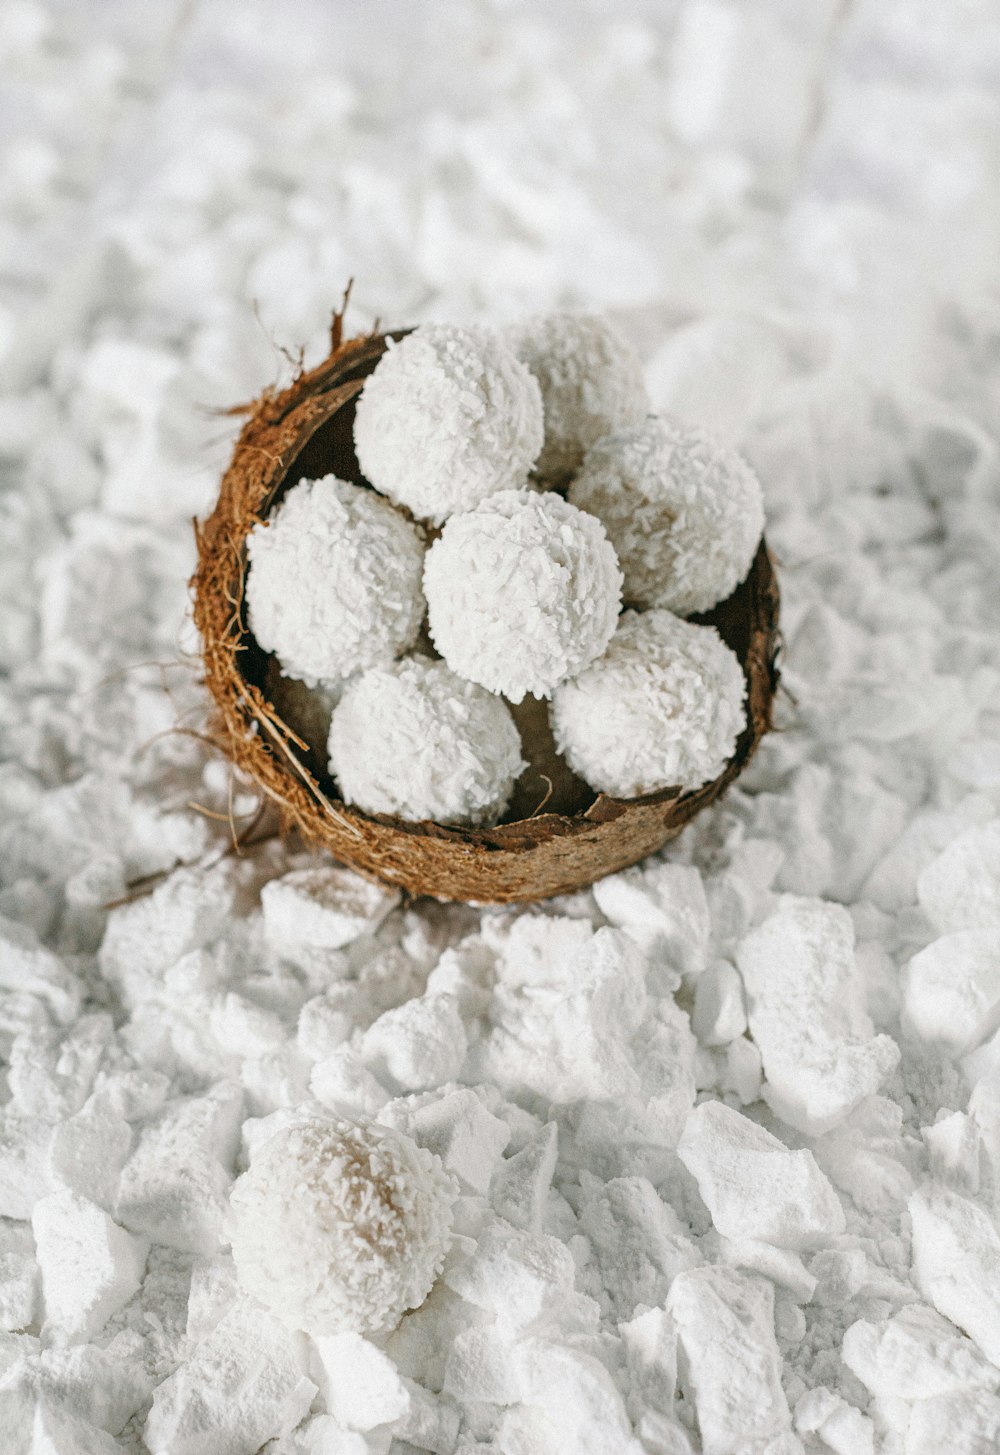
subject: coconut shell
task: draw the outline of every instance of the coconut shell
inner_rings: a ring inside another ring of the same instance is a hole
[[[748,682],[747,725],[722,775],[692,793],[670,788],[628,801],[597,794],[573,774],[556,752],[548,725],[547,704],[529,698],[513,710],[531,764],[518,783],[505,820],[493,828],[467,829],[368,814],[343,803],[316,753],[282,719],[274,704],[274,664],[247,629],[244,602],[247,534],[295,482],[330,474],[364,485],[352,445],[356,397],[394,335],[373,334],[342,342],[336,317],[331,356],[280,392],[269,390],[251,405],[212,515],[196,529],[199,564],[192,581],[195,620],[203,641],[205,679],[218,709],[212,735],[232,761],[278,806],[284,823],[355,869],[419,894],[450,900],[517,903],[573,891],[639,860],[674,837],[739,775],[768,729],[777,682],[778,588],[767,546],[762,542],[747,578],[725,602],[694,619],[714,625],[739,658]]]

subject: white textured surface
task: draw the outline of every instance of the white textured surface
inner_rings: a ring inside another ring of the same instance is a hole
[[[704,611],[727,598],[748,573],[765,524],[761,485],[746,461],[700,429],[684,428],[671,419],[653,417],[631,428],[606,435],[591,446],[567,494],[572,503],[601,519],[616,550],[624,575],[623,595],[627,604],[639,608],[662,607],[684,616]]]
[[[542,480],[558,483],[578,470],[589,447],[605,434],[641,420],[650,407],[641,362],[635,350],[602,317],[553,313],[524,319],[508,327],[501,336],[540,384],[544,414],[544,445],[535,464],[535,472]]]
[[[542,446],[543,416],[538,383],[500,337],[482,329],[471,331],[443,323],[425,324],[399,342],[392,342],[362,389],[355,416],[354,437],[359,464],[372,486],[419,517],[439,524],[450,514],[472,508],[495,491],[521,487]]]
[[[506,704],[480,686],[461,677],[442,662],[416,654],[392,666],[365,672],[348,685],[332,716],[328,743],[329,765],[345,801],[370,812],[449,824],[490,824],[500,817],[508,805],[514,784],[525,767],[518,730]]]
[[[662,609],[645,612],[626,611],[621,617],[605,652],[554,690],[550,717],[556,744],[574,771],[596,790],[626,799],[668,787],[694,789],[716,777],[724,768],[746,723],[745,709],[746,683],[738,660],[713,627],[688,623]]]
[[[449,1455],[699,1455],[713,1440],[754,1455],[907,1455],[985,1455],[999,1439],[995,1192],[1000,1156],[1000,1049],[977,960],[959,954],[922,1001],[932,1037],[902,1022],[908,965],[942,938],[995,933],[1000,769],[997,273],[1000,254],[1000,29],[993,0],[710,0],[390,1],[321,3],[233,5],[224,0],[6,0],[0,7],[0,1049],[0,1420],[6,1447],[107,1455],[383,1455],[428,1447]],[[773,733],[733,790],[668,852],[583,894],[528,912],[394,905],[344,871],[269,837],[235,855],[230,826],[267,836],[274,822],[197,736],[207,720],[184,589],[194,564],[190,517],[209,510],[240,419],[217,414],[325,355],[331,310],[354,275],[348,330],[445,320],[496,327],[550,311],[606,313],[644,360],[653,407],[724,439],[760,476],[782,586],[783,681]],[[427,1299],[386,1336],[325,1352],[241,1300],[220,1226],[230,1186],[256,1145],[312,1093],[334,1114],[398,1126],[441,1156],[461,1183],[449,1262]],[[846,1230],[802,1252],[720,1233],[676,1151],[696,1104],[725,1104],[819,1166],[843,1206]],[[31,1211],[65,1189],[151,1245],[140,1288],[85,1341],[60,1348],[47,1335]],[[841,926],[817,957],[807,923],[779,908],[785,893],[816,902]],[[440,1035],[425,1063],[416,1034],[427,1023]]]
[[[246,542],[249,565],[246,587],[247,621],[261,647],[276,655],[283,672],[314,686],[324,681],[336,683],[358,671],[392,660],[413,645],[425,611],[420,588],[424,544],[415,526],[386,501],[359,486],[328,476],[292,486],[267,521],[254,526]]]
[[[303,1117],[265,1139],[233,1190],[227,1229],[239,1278],[244,1288],[290,1328],[322,1336],[345,1332],[380,1333],[392,1328],[405,1310],[421,1304],[440,1270],[450,1244],[454,1187],[435,1156],[390,1128],[368,1128],[331,1118]]]
[[[453,671],[517,703],[527,694],[547,698],[556,686],[602,653],[616,627],[621,597],[621,575],[615,553],[599,523],[552,492],[540,494],[522,490],[495,494],[476,509],[451,518],[428,553],[424,571],[429,627],[435,645]]]

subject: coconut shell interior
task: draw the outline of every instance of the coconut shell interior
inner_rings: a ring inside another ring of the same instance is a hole
[[[417,894],[480,902],[524,902],[578,889],[639,860],[675,836],[743,770],[770,724],[777,672],[779,594],[772,563],[763,541],[747,577],[729,599],[694,620],[713,624],[741,661],[748,685],[747,725],[722,775],[692,793],[669,789],[627,801],[593,793],[556,754],[548,724],[547,703],[528,698],[513,709],[530,765],[520,779],[504,822],[487,829],[465,829],[366,814],[341,802],[321,754],[294,725],[301,701],[245,626],[246,535],[297,481],[330,474],[364,485],[352,444],[356,397],[393,335],[372,334],[342,343],[336,318],[331,355],[280,392],[267,391],[251,405],[211,517],[197,528],[198,566],[192,581],[195,621],[202,635],[206,681],[217,706],[214,737],[229,757],[279,806],[283,821],[348,865]]]

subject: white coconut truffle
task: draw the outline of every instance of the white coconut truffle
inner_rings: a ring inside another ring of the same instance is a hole
[[[716,777],[726,764],[745,725],[745,679],[738,660],[713,627],[691,624],[662,609],[641,613],[626,611],[605,654],[553,694],[551,718],[556,745],[574,771],[596,790],[617,797],[632,797],[675,786],[689,791]]]
[[[635,607],[663,607],[682,615],[703,611],[728,597],[748,572],[763,531],[764,516],[761,486],[751,468],[738,454],[714,442],[700,430],[687,428],[667,419],[650,417],[642,424],[605,437],[589,448],[580,473],[569,489],[569,500],[600,518],[617,550],[625,578],[625,602]]]
[[[507,807],[516,780],[524,769],[519,733],[506,704],[437,661],[416,654],[386,668],[370,670],[349,684],[332,715],[329,738],[329,764],[345,801],[366,811],[449,824],[479,824],[496,821]]]
[[[355,448],[361,469],[373,486],[417,516],[439,524],[453,512],[468,510],[495,491],[522,485],[542,446],[543,416],[539,384],[505,344],[486,330],[471,331],[447,325],[426,324],[389,347],[366,382],[358,401],[354,429]]]
[[[390,1331],[405,1311],[421,1305],[439,1273],[450,1244],[455,1187],[438,1157],[395,1130],[376,1125],[359,1126],[343,1120],[310,1118],[293,1123],[270,1137],[254,1153],[251,1166],[233,1185],[226,1227],[242,1287],[288,1327],[318,1336],[350,1331],[366,1334]]]
[[[614,631],[620,606],[622,577],[614,551],[601,524],[554,493],[523,490],[496,493],[474,510],[450,519],[427,555],[423,585],[429,608],[429,631],[437,648],[453,671],[517,703],[528,693],[547,698],[557,683],[584,667],[604,650]]]
[[[420,586],[425,546],[418,528],[372,491],[329,475],[315,481],[302,481],[292,487],[269,519],[254,526],[246,541],[250,567],[246,584],[248,625],[262,648],[275,654],[285,674],[315,686],[322,681],[335,681],[371,666],[391,660],[414,644],[425,610]]]
[[[596,316],[555,313],[526,319],[506,328],[501,336],[540,383],[544,412],[544,445],[535,467],[537,474],[545,480],[562,481],[579,469],[586,450],[602,436],[643,420],[650,407],[640,358],[605,319]]]

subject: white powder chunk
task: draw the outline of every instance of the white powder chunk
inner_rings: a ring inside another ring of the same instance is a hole
[[[43,1284],[45,1308],[44,1333],[60,1342],[90,1341],[103,1327],[110,1316],[125,1305],[140,1286],[149,1246],[147,1240],[135,1238],[111,1220],[101,1208],[65,1190],[41,1199],[33,1210],[32,1223]]]
[[[435,1455],[453,1455],[462,1421],[461,1411],[445,1399],[441,1399],[419,1384],[405,1378],[403,1382],[408,1398],[407,1408],[392,1427],[394,1437],[400,1442]]]
[[[40,1403],[35,1406],[31,1429],[31,1455],[119,1455],[122,1447],[110,1434],[66,1410],[60,1409],[46,1403]],[[9,1439],[12,1433],[5,1425],[5,1432]]]
[[[919,1289],[940,1313],[970,1335],[994,1364],[1000,1363],[1000,1235],[991,1219],[974,1201],[940,1186],[932,1185],[914,1192],[909,1201],[913,1238],[913,1279]]]
[[[495,1315],[500,1325],[510,1331],[520,1330],[533,1322],[544,1310],[558,1307],[573,1295],[575,1267],[570,1250],[556,1238],[542,1234],[532,1234],[513,1228],[500,1218],[488,1224],[470,1258],[445,1271],[444,1281],[453,1291],[477,1307]]]
[[[391,660],[413,645],[425,611],[420,586],[424,549],[420,531],[387,501],[368,490],[330,475],[315,481],[303,480],[291,488],[268,519],[255,525],[247,539],[249,570],[246,583],[247,623],[262,648],[276,655],[284,673],[315,686]]]
[[[528,1339],[517,1349],[517,1364],[521,1374],[522,1397],[526,1406],[533,1407],[544,1418],[544,1434],[536,1444],[508,1443],[503,1448],[547,1455],[646,1455],[643,1447],[633,1433],[622,1396],[604,1364],[592,1353],[541,1338]]]
[[[795,1427],[798,1432],[805,1435],[818,1435],[833,1455],[875,1455],[875,1428],[871,1420],[858,1409],[825,1386],[817,1386],[806,1393],[797,1403],[795,1409]]]
[[[725,1045],[742,1036],[747,1028],[742,981],[736,968],[727,960],[717,960],[696,981],[694,1006],[692,1013],[692,1028],[700,1043],[706,1046]]]
[[[924,1304],[912,1304],[876,1324],[860,1319],[845,1331],[841,1353],[844,1363],[876,1397],[915,1400],[979,1389],[995,1391],[1000,1385],[1000,1373],[980,1352],[975,1343],[960,1334],[954,1324]]]
[[[356,1332],[344,1332],[338,1334],[314,1337],[313,1343],[319,1358],[319,1385],[328,1409],[341,1426],[349,1430],[364,1432],[399,1419],[408,1411],[410,1401],[405,1382],[393,1361],[387,1354]]]
[[[450,520],[427,554],[424,576],[431,636],[448,665],[459,674],[518,703],[527,693],[546,698],[557,684],[583,668],[603,651],[615,630],[621,599],[621,571],[601,523],[554,494],[508,489],[487,499],[479,507]]]
[[[491,1113],[480,1096],[473,1089],[464,1087],[416,1100],[416,1106],[406,1100],[392,1102],[379,1114],[378,1121],[406,1132],[418,1145],[426,1148],[439,1158],[445,1170],[457,1176],[464,1192],[486,1195],[511,1133],[506,1123]],[[465,1036],[463,1028],[462,1045],[464,1057]]]
[[[955,1455],[990,1455],[1000,1447],[1000,1398],[982,1389],[958,1394],[941,1395],[917,1401],[913,1406],[906,1434],[906,1455]]]
[[[701,874],[695,866],[659,861],[654,859],[598,881],[592,891],[598,907],[611,924],[626,929],[643,943],[649,936],[662,940],[657,956],[664,955],[685,975],[696,975],[703,969],[711,928],[709,909]]]
[[[143,1433],[151,1455],[246,1455],[255,1455],[267,1441],[288,1434],[306,1414],[318,1389],[306,1375],[304,1346],[278,1323],[253,1305],[242,1303],[231,1309],[181,1366],[157,1387]]]
[[[521,484],[541,449],[543,437],[542,399],[537,381],[499,338],[483,330],[470,331],[447,325],[425,323],[399,342],[392,341],[362,390],[356,409],[354,438],[359,464],[370,484],[417,516],[439,524],[453,512],[471,509],[489,495]]]
[[[70,1116],[82,1107],[113,1034],[112,1017],[102,1012],[82,1015],[70,1028],[34,1026],[20,1033],[15,1039],[9,1054],[8,1082],[13,1100],[21,1111],[55,1122]]]
[[[345,801],[370,812],[445,823],[478,824],[495,822],[507,807],[515,782],[525,768],[518,730],[506,704],[443,664],[417,654],[390,667],[370,670],[349,684],[332,716],[328,743],[330,767]]]
[[[386,916],[400,901],[399,891],[367,879],[344,867],[333,865],[293,871],[267,883],[261,891],[261,901],[267,938],[277,951],[288,945],[308,945],[324,949],[339,948],[376,929]]]
[[[383,1013],[363,1035],[359,1049],[363,1062],[383,1084],[398,1092],[415,1092],[429,1089],[455,1079],[461,1070],[468,1044],[465,1027],[453,996],[431,993]]]
[[[64,1025],[73,1021],[79,1012],[83,996],[82,986],[56,955],[42,945],[34,931],[27,926],[0,915],[0,990],[35,996],[55,1021]]]
[[[100,950],[100,966],[103,974],[121,994],[127,1006],[135,1004],[160,991],[164,973],[185,954],[205,946],[222,934],[235,907],[234,882],[225,865],[220,865],[212,870],[180,869],[171,874],[152,894],[111,911]]]
[[[551,718],[556,744],[574,770],[595,789],[618,797],[632,797],[670,787],[692,790],[718,776],[730,757],[745,723],[746,682],[738,660],[713,627],[689,624],[665,610],[625,612],[604,654],[553,691]]]
[[[385,1127],[311,1118],[298,1121],[271,1136],[256,1150],[250,1168],[234,1185],[227,1225],[241,1284],[290,1328],[321,1334],[386,1331],[423,1301],[440,1271],[451,1240],[454,1185],[437,1158],[400,1133]]]
[[[786,1292],[787,1298],[803,1303],[811,1302],[816,1292],[818,1280],[806,1267],[798,1253],[747,1237],[733,1240],[720,1236],[719,1247],[722,1261],[734,1267],[746,1270],[764,1277]]]
[[[736,955],[748,997],[748,1022],[766,1071],[765,1098],[783,1120],[802,1131],[818,1136],[843,1121],[860,1101],[876,1092],[899,1061],[899,1049],[889,1036],[873,1034],[873,1025],[865,1007],[863,986],[854,955],[854,933],[850,916],[841,906],[786,894],[773,914],[743,939]]]
[[[1000,931],[1000,818],[988,823],[971,828],[957,838],[920,873],[917,884],[919,903],[940,933],[972,929]]]
[[[557,1165],[558,1149],[558,1128],[556,1122],[549,1122],[514,1155],[500,1162],[495,1171],[489,1189],[490,1199],[496,1213],[517,1228],[534,1233],[541,1232],[547,1197]]]
[[[663,1308],[653,1307],[629,1321],[619,1322],[619,1331],[625,1350],[633,1405],[644,1410],[652,1409],[668,1415],[673,1413],[677,1370],[677,1331],[673,1321]]]
[[[794,1250],[822,1247],[845,1231],[845,1217],[839,1199],[809,1150],[791,1151],[765,1129],[719,1101],[705,1101],[691,1113],[677,1149],[680,1159],[695,1178],[717,1231],[733,1240],[746,1237]]]
[[[641,608],[660,607],[685,615],[706,610],[728,597],[748,573],[764,528],[762,489],[753,471],[739,455],[714,442],[700,430],[685,428],[672,421],[651,416],[643,423],[603,438],[590,448],[568,495],[572,503],[601,519],[618,554],[624,576],[623,596],[628,605]]]
[[[132,1146],[133,1136],[132,1128],[120,1114],[105,1090],[101,1090],[93,1095],[79,1112],[54,1127],[48,1149],[48,1170],[53,1185],[74,1192],[108,1210],[113,1208],[117,1199],[120,1174]]]
[[[48,1148],[53,1126],[33,1116],[25,1116],[9,1105],[0,1110],[0,1217],[28,1219],[37,1200],[53,1190],[48,1161]]]
[[[781,1359],[774,1333],[772,1284],[721,1265],[681,1272],[673,1282],[666,1306],[678,1330],[681,1387],[695,1406],[704,1455],[737,1455],[753,1441],[765,1442],[791,1428],[791,1416],[781,1385]]]
[[[13,1331],[24,1329],[35,1321],[39,1290],[39,1271],[35,1255],[36,1251],[31,1229],[26,1225],[11,1222],[0,1225],[0,1330]]]
[[[1000,1026],[1000,931],[996,929],[969,929],[946,934],[912,957],[903,974],[904,1026],[913,1033],[958,1055],[974,1049]]]
[[[626,1046],[641,1022],[645,1006],[644,959],[634,942],[621,931],[609,927],[595,931],[589,923],[562,917],[527,914],[517,919],[511,926],[497,966],[497,981],[489,1013],[490,1027],[484,1042],[470,1054],[482,1079],[493,1080],[510,1094],[527,1093],[553,1103],[636,1095],[639,1080]]]
[[[638,356],[605,319],[597,316],[554,313],[524,319],[504,329],[501,337],[539,382],[544,412],[544,443],[535,468],[538,476],[548,482],[562,482],[580,467],[586,450],[604,435],[642,420],[650,405]]]
[[[222,1082],[200,1097],[176,1098],[141,1131],[136,1147],[122,1170],[116,1216],[128,1228],[166,1246],[211,1255],[218,1251],[222,1237],[222,1222],[243,1112],[243,1092],[231,1085]]]
[[[605,1292],[603,1301],[615,1320],[631,1318],[637,1306],[661,1305],[677,1272],[701,1262],[699,1253],[683,1229],[673,1208],[664,1202],[646,1177],[617,1177],[593,1190],[580,1211],[580,1228],[589,1238]]]

